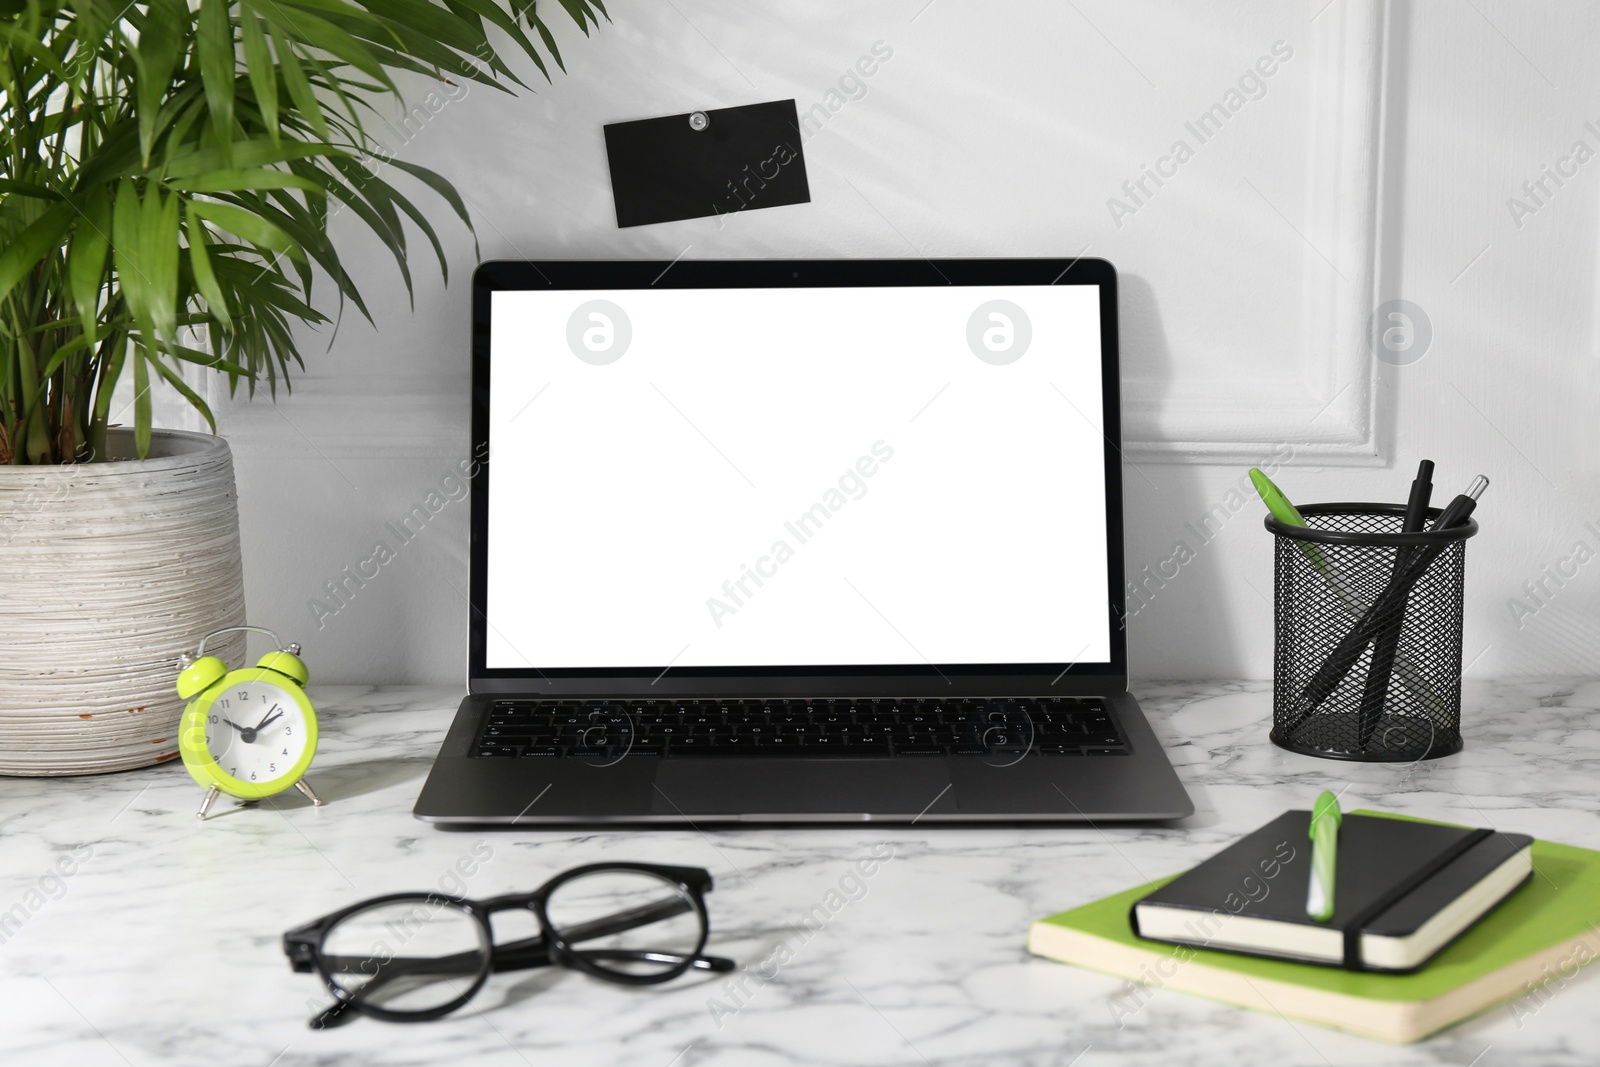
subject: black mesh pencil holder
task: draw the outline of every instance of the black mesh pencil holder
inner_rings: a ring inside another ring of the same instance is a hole
[[[1460,713],[1465,542],[1479,530],[1474,521],[1440,532],[1401,533],[1405,506],[1368,503],[1331,503],[1301,507],[1307,527],[1287,525],[1270,516],[1265,522],[1275,541],[1275,623],[1273,743],[1292,751],[1326,758],[1378,762],[1406,762],[1449,755],[1461,750]]]

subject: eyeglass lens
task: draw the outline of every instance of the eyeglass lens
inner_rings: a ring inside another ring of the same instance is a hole
[[[689,894],[675,882],[644,872],[602,870],[580,876],[558,885],[546,902],[545,914],[558,937],[590,964],[618,975],[634,977],[655,976],[677,968],[698,950],[704,935],[702,919]]]
[[[322,961],[336,985],[359,1003],[395,1012],[423,1012],[436,1009],[460,998],[489,966],[490,945],[482,925],[473,915],[437,898],[420,898],[377,904],[344,918],[327,933],[321,948]]]

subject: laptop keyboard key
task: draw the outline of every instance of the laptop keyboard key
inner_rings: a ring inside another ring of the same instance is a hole
[[[484,732],[485,743],[492,743],[507,739],[521,738],[530,735],[535,732],[535,726],[531,721],[523,724],[512,726],[490,726]]]

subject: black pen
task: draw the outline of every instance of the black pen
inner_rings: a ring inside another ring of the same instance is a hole
[[[1364,749],[1371,739],[1380,721],[1391,677],[1404,619],[1405,606],[1403,602],[1392,626],[1385,628],[1376,639],[1358,712],[1359,747]],[[1417,533],[1425,529],[1433,485],[1431,479],[1435,463],[1424,458],[1420,463],[1416,477],[1412,484],[1403,521],[1402,533]],[[1397,547],[1390,580],[1401,574],[1414,549]]]
[[[1486,476],[1480,475],[1473,480],[1465,492],[1453,499],[1434,521],[1429,529],[1436,531],[1452,528],[1463,524],[1470,516],[1475,508],[1477,500],[1489,483]],[[1427,562],[1431,563],[1432,559],[1441,554],[1445,546],[1438,544],[1422,551],[1432,553]]]
[[[1289,728],[1291,732],[1302,724],[1312,711],[1334,692],[1377,632],[1402,612],[1412,587],[1449,544],[1443,543],[1421,548],[1410,557],[1401,573],[1394,575],[1376,602],[1349,631],[1323,663],[1302,692],[1302,704],[1298,718]],[[1430,526],[1433,531],[1451,529],[1464,523],[1474,510],[1477,499],[1488,485],[1488,479],[1480,474],[1471,484],[1466,492],[1453,499]]]
[[[1416,478],[1413,482],[1404,520],[1403,532],[1421,532],[1427,524],[1427,514],[1433,488],[1431,478],[1434,468],[1433,461],[1424,459],[1420,463]]]

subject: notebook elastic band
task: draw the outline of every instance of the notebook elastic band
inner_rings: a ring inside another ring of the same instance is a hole
[[[1494,833],[1492,829],[1478,829],[1465,836],[1372,903],[1351,919],[1343,928],[1343,967],[1359,971],[1366,969],[1361,956],[1361,936],[1367,925],[1451,863]]]

